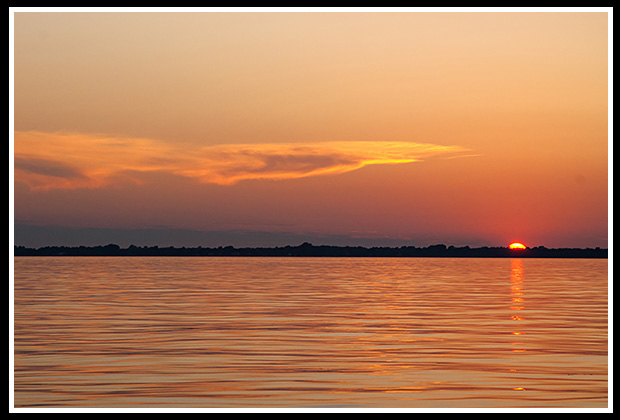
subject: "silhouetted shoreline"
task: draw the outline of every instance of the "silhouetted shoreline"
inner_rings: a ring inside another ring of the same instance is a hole
[[[506,247],[481,247],[477,248],[448,246],[441,244],[424,247],[405,246],[399,247],[375,247],[369,248],[358,246],[334,246],[324,245],[316,246],[306,242],[298,246],[291,246],[262,248],[258,247],[250,248],[236,248],[231,246],[212,248],[195,247],[187,248],[148,246],[141,247],[132,245],[126,248],[122,248],[114,243],[103,246],[79,247],[52,246],[37,248],[27,248],[23,246],[14,246],[14,256],[180,256],[229,256],[276,257],[414,257],[511,258],[608,258],[608,250],[600,248],[548,248],[541,246],[517,250],[512,250]]]

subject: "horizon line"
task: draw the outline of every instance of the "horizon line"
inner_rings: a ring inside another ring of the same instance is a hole
[[[140,245],[130,244],[124,248],[114,242],[110,242],[106,244],[90,245],[46,245],[38,247],[34,247],[14,244],[14,248],[21,248],[38,250],[48,248],[96,248],[113,247],[127,250],[131,248],[147,249],[151,248],[172,249],[220,249],[224,248],[243,249],[277,249],[288,248],[311,247],[350,248],[379,249],[400,249],[405,248],[424,249],[431,248],[438,249],[443,247],[447,249],[507,249],[518,252],[524,249],[510,249],[509,246],[495,245],[469,246],[471,245],[448,245],[440,242],[431,244],[424,246],[409,245],[393,246],[374,246],[352,245],[338,245],[322,244],[316,245],[307,241],[305,241],[298,245],[293,245],[289,244],[280,246],[238,246],[230,245],[204,246],[200,245],[196,246],[150,245]],[[569,249],[572,250],[609,250],[600,246],[592,247],[557,247],[551,248],[544,245],[538,245],[536,246],[525,246],[525,249],[536,249],[559,250]]]

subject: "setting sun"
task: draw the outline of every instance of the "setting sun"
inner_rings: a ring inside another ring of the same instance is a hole
[[[509,248],[514,250],[515,249],[524,249],[527,247],[521,243],[517,242],[516,242],[509,244]]]

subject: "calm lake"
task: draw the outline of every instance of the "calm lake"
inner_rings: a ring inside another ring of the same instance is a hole
[[[16,257],[14,263],[14,407],[154,407],[305,408],[358,407],[362,408],[563,407],[608,407],[608,261],[581,259],[367,258],[162,257]]]

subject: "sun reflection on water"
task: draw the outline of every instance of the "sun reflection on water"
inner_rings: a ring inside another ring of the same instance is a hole
[[[511,259],[510,290],[511,302],[510,311],[516,311],[517,313],[511,315],[511,320],[518,322],[524,321],[525,317],[519,312],[525,310],[524,285],[524,271],[522,259]],[[528,350],[523,347],[523,341],[514,341],[510,344],[513,346],[517,346],[519,348],[512,348],[510,352],[525,352]],[[522,330],[523,324],[521,323],[515,325],[515,330],[511,331],[511,335],[517,337],[526,334]],[[512,389],[516,391],[525,391],[525,387],[513,387]],[[517,369],[511,369],[510,372],[517,372]]]

